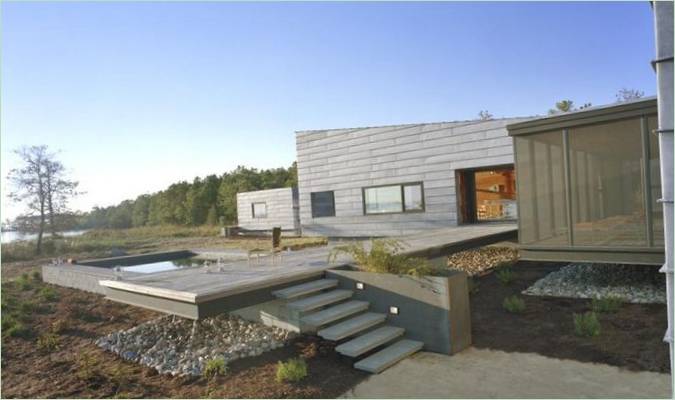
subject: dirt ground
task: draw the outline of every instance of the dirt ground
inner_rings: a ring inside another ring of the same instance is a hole
[[[97,338],[112,331],[129,328],[159,315],[151,311],[106,301],[100,296],[75,290],[48,285],[30,280],[31,289],[21,290],[16,283],[7,282],[2,284],[3,314],[11,314],[30,330],[21,337],[9,337],[3,325],[2,354],[2,398],[105,398],[109,397],[144,398],[333,398],[338,396],[366,377],[365,373],[354,370],[348,360],[340,359],[332,349],[332,345],[311,337],[300,337],[286,347],[269,352],[257,357],[238,360],[230,364],[227,375],[210,380],[202,377],[183,378],[157,374],[154,370],[125,361],[96,347],[92,342]],[[275,382],[276,362],[299,356],[306,358],[309,372],[308,377],[296,384]],[[58,348],[49,350],[37,348],[38,336],[50,331],[57,331]],[[39,290],[47,285],[57,292],[57,299],[51,302],[40,299]],[[22,313],[20,304],[32,301],[34,311]]]
[[[502,306],[503,298],[518,293],[548,273],[556,270],[566,264],[519,261],[513,268],[515,279],[510,285],[506,286],[499,282],[494,273],[475,279],[478,284],[471,295],[471,310],[473,345],[478,348],[485,348],[510,352],[537,353],[549,357],[610,364],[632,370],[642,370],[658,372],[669,372],[669,357],[668,347],[663,338],[667,325],[667,312],[665,304],[623,304],[617,313],[598,313],[601,326],[601,335],[591,338],[581,338],[574,334],[573,313],[582,313],[590,310],[591,300],[530,296],[520,296],[525,300],[526,308],[522,314],[512,314],[505,311]]]

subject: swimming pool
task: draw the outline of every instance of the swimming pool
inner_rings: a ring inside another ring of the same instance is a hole
[[[162,272],[180,269],[198,267],[202,266],[207,263],[212,263],[215,261],[211,260],[193,257],[189,257],[187,258],[183,258],[170,260],[160,261],[120,267],[124,271],[139,273],[151,273]]]

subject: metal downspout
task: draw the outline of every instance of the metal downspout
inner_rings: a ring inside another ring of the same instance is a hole
[[[656,58],[652,63],[656,71],[658,103],[658,122],[659,126],[657,131],[659,139],[662,198],[660,202],[663,208],[665,249],[665,262],[660,271],[666,274],[667,288],[668,327],[664,339],[669,345],[670,351],[671,375],[673,371],[673,294],[673,242],[674,238],[673,233],[673,173],[674,169],[673,158],[673,64],[673,3],[669,1],[654,1],[652,5],[654,13],[655,26]]]

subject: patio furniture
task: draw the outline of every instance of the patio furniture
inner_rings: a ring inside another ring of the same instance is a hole
[[[250,266],[255,259],[256,264],[259,264],[261,257],[271,256],[272,265],[276,263],[274,262],[281,259],[283,250],[281,246],[281,227],[274,227],[272,230],[272,239],[271,248],[255,248],[248,251],[248,262]]]

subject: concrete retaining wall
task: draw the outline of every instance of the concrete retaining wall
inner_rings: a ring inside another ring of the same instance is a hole
[[[471,345],[471,328],[467,279],[464,273],[455,273],[447,277],[417,277],[364,272],[347,269],[328,270],[325,277],[338,279],[340,288],[354,291],[353,299],[371,302],[369,311],[387,314],[387,324],[407,329],[404,337],[424,342],[425,350],[447,354],[455,354]],[[394,315],[389,313],[390,306],[398,307],[399,315]],[[364,290],[356,289],[356,282],[364,283]]]

